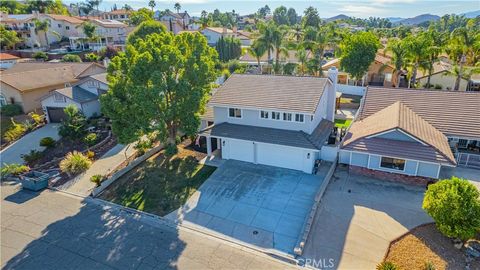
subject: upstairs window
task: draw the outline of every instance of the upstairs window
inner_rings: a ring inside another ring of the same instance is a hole
[[[397,170],[402,171],[404,170],[406,161],[402,159],[399,159],[387,157],[382,157],[380,167],[384,168]]]
[[[70,26],[66,26],[66,30],[69,30],[70,28]]]
[[[267,111],[260,111],[260,118],[265,119],[269,119],[269,112]]]
[[[292,114],[290,113],[283,113],[283,120],[286,121],[292,121]]]
[[[295,121],[298,122],[304,122],[304,115],[302,114],[295,114]]]
[[[60,24],[58,24],[58,28],[62,28],[62,25]]]
[[[278,112],[271,112],[271,118],[274,120],[280,120],[280,113]]]
[[[242,117],[242,113],[241,109],[235,108],[229,108],[229,117],[234,118],[240,118]]]

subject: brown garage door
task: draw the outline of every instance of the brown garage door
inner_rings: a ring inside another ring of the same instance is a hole
[[[49,117],[50,123],[58,123],[62,121],[66,117],[64,112],[64,108],[48,107],[47,108],[48,115]]]

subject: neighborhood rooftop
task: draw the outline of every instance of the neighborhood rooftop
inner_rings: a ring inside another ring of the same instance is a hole
[[[75,86],[71,87],[66,87],[62,89],[58,89],[54,91],[57,92],[77,102],[81,103],[86,102],[97,99],[99,97],[98,96],[78,86]]]
[[[246,75],[234,74],[219,88],[217,92],[212,98],[210,102],[210,106],[235,106],[241,108],[271,109],[312,114],[314,114],[317,108],[319,100],[323,93],[328,80],[327,78],[311,77],[298,77],[286,76],[264,75]]]
[[[480,131],[480,92],[474,92],[444,91],[395,88],[373,88],[369,87],[365,93],[364,102],[359,115],[359,119],[362,120],[387,107],[398,101],[401,102],[434,127],[446,135],[452,136],[478,138]]]

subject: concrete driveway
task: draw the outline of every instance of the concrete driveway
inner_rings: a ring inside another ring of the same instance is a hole
[[[421,208],[423,197],[424,189],[405,185],[388,183],[356,175],[349,175],[345,168],[338,168],[323,197],[313,225],[311,233],[307,241],[302,260],[311,266],[326,266],[321,269],[374,269],[377,264],[382,261],[391,241],[413,228],[424,223],[433,222],[430,218]]]
[[[44,147],[39,146],[39,142],[42,138],[47,137],[51,137],[57,141],[60,137],[58,134],[58,129],[60,124],[48,124],[40,128],[27,134],[14,143],[3,149],[0,153],[1,158],[0,167],[5,163],[7,164],[16,163],[22,164],[24,162],[20,155],[26,154],[30,152],[30,150],[36,150],[40,151],[44,150]]]
[[[443,179],[448,179],[454,176],[467,179],[468,180],[473,184],[480,190],[480,170],[462,167],[442,167],[441,173],[440,174],[440,178]]]
[[[229,160],[216,170],[182,208],[166,216],[184,224],[195,225],[214,233],[218,233],[264,249],[273,249],[292,254],[294,247],[301,232],[305,220],[313,204],[315,195],[323,180],[321,177],[311,175],[298,171]]]

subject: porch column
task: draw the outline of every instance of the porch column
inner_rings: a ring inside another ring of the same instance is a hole
[[[210,137],[206,137],[207,147],[207,155],[210,156],[211,156],[212,152],[211,140]]]

